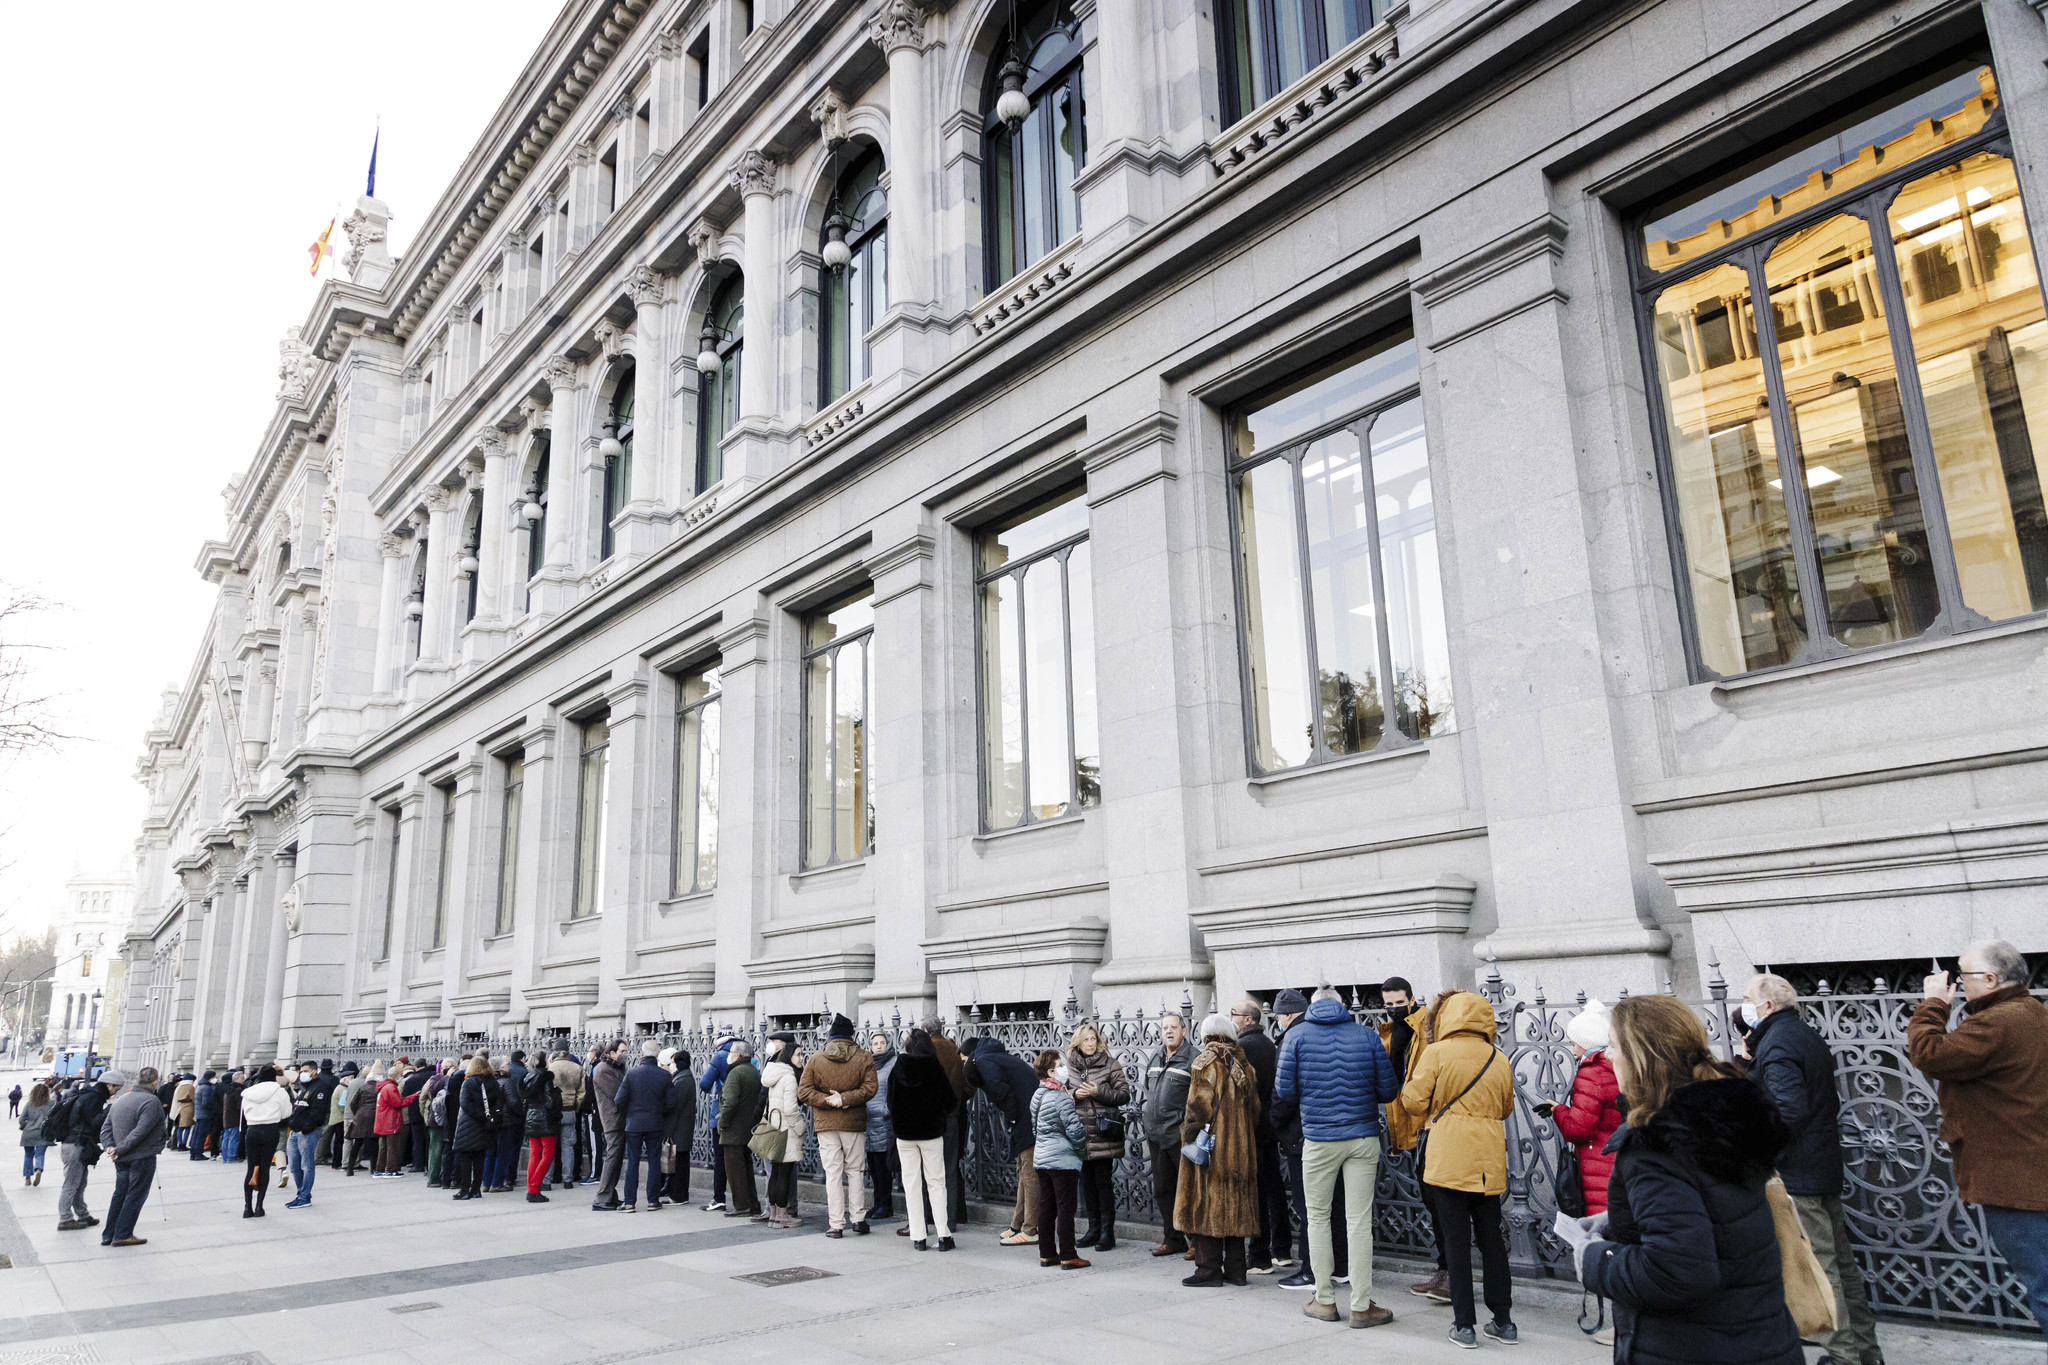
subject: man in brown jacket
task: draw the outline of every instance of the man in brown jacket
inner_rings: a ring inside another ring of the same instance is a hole
[[[1951,1031],[1947,1026],[1955,991],[1945,971],[1926,976],[1925,995],[1908,1026],[1910,1061],[1939,1084],[1940,1135],[1949,1145],[1960,1196],[1982,1207],[1991,1238],[2026,1288],[2036,1323],[2048,1324],[2048,1009],[2027,992],[2031,971],[2023,955],[2009,942],[1991,941],[1974,944],[1961,955],[1959,975],[1966,1002],[1962,1021]]]
[[[866,1107],[879,1088],[874,1056],[853,1041],[854,1024],[843,1015],[834,1015],[826,1046],[807,1060],[798,1083],[798,1101],[812,1108],[824,1172],[828,1206],[828,1238],[841,1239],[851,1208],[855,1233],[865,1235],[870,1229],[865,1217]]]

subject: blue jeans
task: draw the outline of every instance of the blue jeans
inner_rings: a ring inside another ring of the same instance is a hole
[[[575,1138],[578,1124],[573,1113],[564,1115],[559,1126],[558,1143],[552,1178],[565,1185],[573,1186],[575,1182],[576,1156]]]
[[[294,1202],[309,1202],[317,1169],[317,1152],[321,1133],[317,1130],[312,1132],[289,1132],[287,1140],[287,1160],[292,1179],[297,1191]]]
[[[212,1131],[211,1125],[203,1119],[196,1121],[190,1132],[188,1147],[191,1160],[206,1160],[204,1149],[206,1142]]]
[[[115,1162],[116,1177],[103,1226],[102,1245],[131,1237],[154,1180],[158,1157],[152,1155]]]
[[[44,1169],[45,1157],[47,1145],[40,1144],[23,1148],[23,1175],[25,1180]]]
[[[629,1133],[624,1135],[624,1182],[623,1201],[628,1204],[636,1203],[640,1166],[644,1159],[648,1172],[648,1191],[650,1205],[658,1201],[661,1187],[660,1160],[662,1133]]]
[[[1999,1252],[2026,1289],[2029,1306],[2038,1324],[2048,1331],[2048,1213],[1984,1204],[1983,1209],[1988,1230]]]
[[[242,1129],[238,1126],[226,1130],[222,1135],[220,1146],[222,1160],[229,1162],[239,1161],[241,1155]]]

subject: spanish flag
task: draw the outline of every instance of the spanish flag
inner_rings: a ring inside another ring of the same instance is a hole
[[[333,249],[329,242],[337,219],[331,218],[329,223],[314,243],[308,248],[311,259],[309,274],[317,275],[323,259],[333,254]]]

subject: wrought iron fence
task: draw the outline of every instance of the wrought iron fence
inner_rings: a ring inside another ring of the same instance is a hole
[[[1906,1024],[1918,999],[1890,993],[1880,978],[1872,995],[1833,995],[1825,982],[1798,1006],[1836,1054],[1846,1175],[1844,1208],[1875,1308],[1889,1315],[1980,1326],[2032,1328],[2023,1289],[1993,1248],[1979,1211],[1961,1201],[1938,1126],[1935,1087],[1907,1061]],[[1511,1060],[1517,1101],[1507,1125],[1508,1182],[1503,1201],[1512,1264],[1518,1274],[1571,1279],[1570,1252],[1553,1234],[1557,1163],[1573,1158],[1540,1106],[1568,1100],[1576,1066],[1564,1026],[1586,1003],[1582,992],[1567,1004],[1550,1001],[1539,982],[1527,1001],[1490,964],[1479,989],[1495,1009],[1499,1045]],[[1027,1061],[1041,1050],[1064,1050],[1081,1022],[1092,1023],[1131,1083],[1130,1142],[1113,1175],[1118,1216],[1133,1221],[1155,1221],[1148,1154],[1136,1116],[1149,1059],[1160,1046],[1158,1013],[1084,1015],[1070,992],[1059,1019],[982,1018],[978,1008],[946,1029],[952,1038],[993,1037]],[[1435,1250],[1411,1151],[1384,1156],[1372,1212],[1377,1250],[1428,1260]],[[551,1034],[346,1045],[326,1050],[337,1060],[444,1059],[481,1047],[500,1059],[511,1052],[568,1051],[584,1061],[617,1035]],[[1002,1205],[1015,1199],[1016,1180],[1003,1117],[978,1093],[969,1112],[961,1157],[969,1197]],[[1697,1003],[1716,1048],[1732,1056],[1735,1043],[1727,990],[1717,964],[1710,964],[1708,998]],[[689,1053],[698,1074],[729,1028],[635,1034]],[[790,1033],[805,1056],[824,1045],[828,1013],[812,1027],[755,1026],[736,1032],[759,1049],[770,1033]],[[894,1016],[860,1024],[860,1042],[883,1033],[899,1048],[915,1022]],[[706,1169],[717,1155],[707,1106],[700,1105],[692,1163]],[[808,1112],[799,1177],[823,1179],[817,1143]],[[1386,1012],[1366,1007],[1353,992],[1352,1017],[1376,1027]],[[1192,1004],[1184,997],[1178,1013],[1193,1026]]]

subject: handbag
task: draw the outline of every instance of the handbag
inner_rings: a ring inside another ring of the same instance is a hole
[[[1492,1049],[1482,1067],[1460,1092],[1433,1114],[1418,1136],[1417,1143],[1417,1172],[1418,1180],[1426,1183],[1428,1140],[1434,1125],[1448,1110],[1464,1098],[1488,1072],[1493,1062],[1499,1055],[1498,1049]]]
[[[1774,1175],[1765,1186],[1780,1254],[1785,1301],[1801,1337],[1823,1338],[1836,1329],[1840,1314],[1831,1285],[1800,1222],[1793,1202],[1781,1179]]]
[[[1205,1124],[1193,1141],[1182,1145],[1180,1154],[1194,1165],[1206,1167],[1209,1163],[1215,1144],[1215,1139],[1211,1125]]]
[[[1560,1144],[1558,1167],[1554,1184],[1557,1211],[1573,1218],[1588,1217],[1588,1212],[1581,1168],[1571,1143]]]
[[[754,1127],[747,1145],[752,1152],[773,1164],[783,1162],[787,1144],[788,1134],[774,1123],[774,1111],[770,1110]]]

